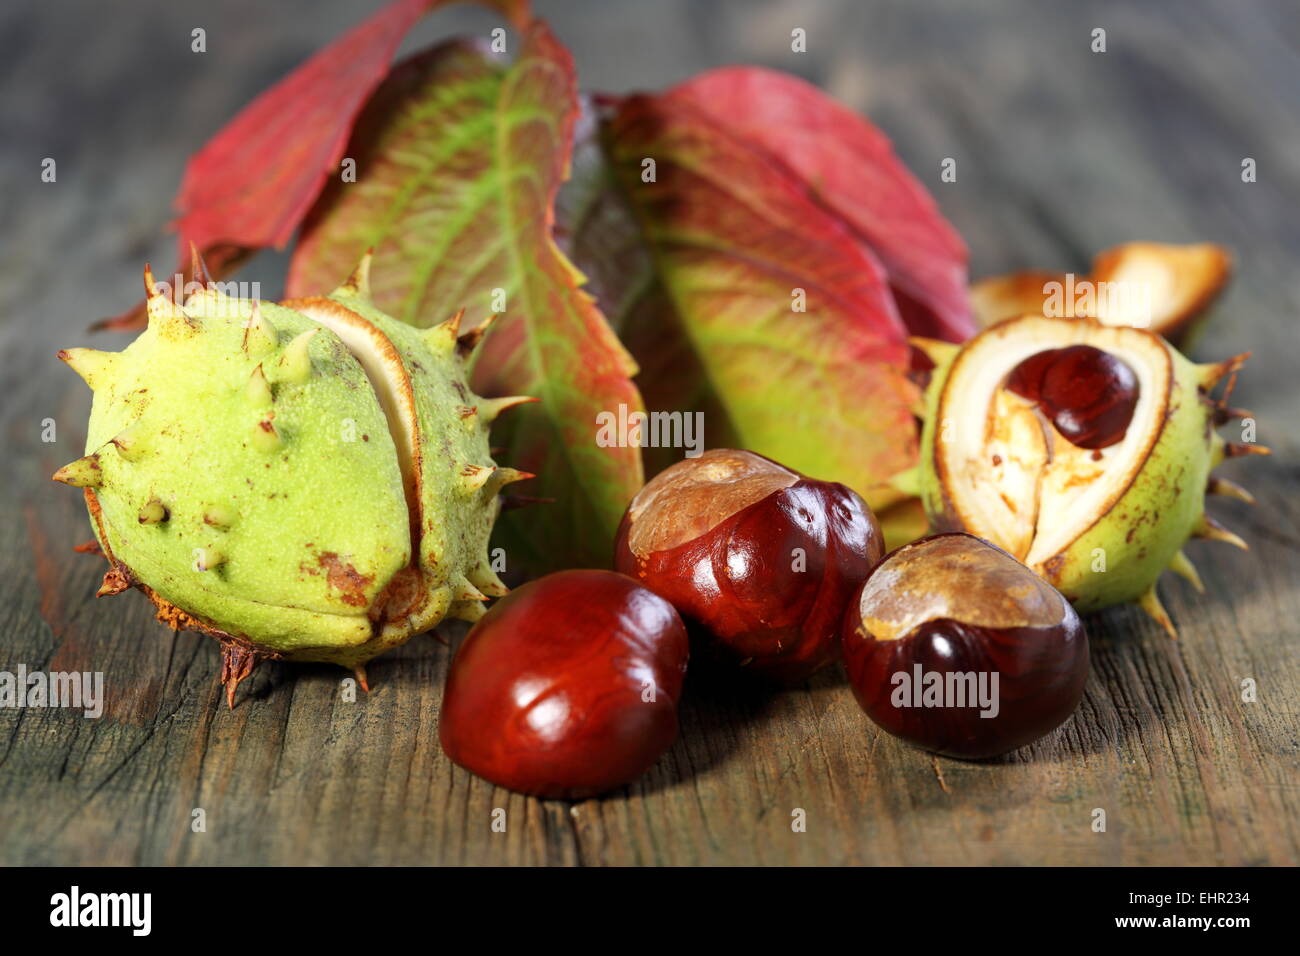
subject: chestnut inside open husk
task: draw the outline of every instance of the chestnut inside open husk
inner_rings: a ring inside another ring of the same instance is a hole
[[[799,681],[836,658],[840,619],[853,592],[883,553],[883,539],[874,515],[860,497],[842,484],[812,480],[771,460],[747,451],[716,449],[675,464],[651,480],[632,500],[615,539],[615,567],[673,603],[693,632],[711,651],[756,673],[785,682]]]
[[[555,573],[525,584],[497,602],[475,626],[458,649],[449,672],[441,710],[439,733],[444,752],[457,764],[494,783],[519,792],[542,797],[579,799],[628,784],[653,765],[675,739],[678,727],[676,710],[688,659],[689,638],[679,617],[669,603],[625,576],[610,571],[574,570]]]
[[[895,550],[877,565],[850,604],[843,621],[842,650],[851,685],[862,708],[884,730],[928,750],[956,757],[981,758],[1003,754],[1041,738],[1064,722],[1076,708],[1084,691],[1089,659],[1087,638],[1077,613],[1057,590],[1002,550],[964,532],[930,536]]]
[[[1121,358],[1089,345],[1077,344],[1043,351],[1023,360],[1009,375],[1007,386],[1011,391],[1035,403],[1060,434],[1073,444],[1081,448],[1098,449],[1109,447],[1122,440],[1132,420],[1140,390],[1136,374]]]

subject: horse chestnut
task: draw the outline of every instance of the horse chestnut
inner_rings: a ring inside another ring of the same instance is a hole
[[[523,585],[496,603],[471,630],[452,661],[442,704],[439,739],[446,754],[457,764],[496,784],[530,795],[569,799],[588,797],[627,784],[651,766],[674,741],[678,728],[676,708],[688,659],[688,638],[682,622],[669,603],[627,577],[609,571],[577,570],[555,573]]]
[[[746,451],[716,449],[676,463],[648,482],[631,502],[617,534],[614,565],[670,601],[696,633],[704,636],[715,650],[757,672],[786,681],[799,681],[835,658],[840,619],[853,592],[883,553],[882,535],[873,513],[858,495],[841,484],[811,480],[765,457]]]
[[[1122,440],[1131,422],[1139,394],[1138,380],[1132,369],[1120,358],[1092,346],[1079,344],[1040,352],[1024,360],[1010,374],[1006,385],[1011,391],[1037,404],[1043,413],[1066,439],[1078,447],[1096,449],[1108,447]]]
[[[1056,589],[1003,551],[969,534],[951,533],[925,538],[895,550],[876,566],[846,611],[842,639],[843,654],[851,684],[861,708],[884,730],[927,749],[955,757],[978,758],[1002,754],[1036,740],[1060,725],[1075,709],[1083,693],[1089,659],[1087,639],[1077,613]]]

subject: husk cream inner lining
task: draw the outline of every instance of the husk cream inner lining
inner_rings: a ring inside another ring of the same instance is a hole
[[[337,335],[363,369],[384,414],[398,457],[398,464],[404,487],[411,534],[411,562],[418,565],[420,549],[420,488],[422,477],[419,457],[416,452],[419,436],[413,386],[398,349],[380,329],[357,313],[328,299],[303,299],[284,302],[285,307],[293,308]]]

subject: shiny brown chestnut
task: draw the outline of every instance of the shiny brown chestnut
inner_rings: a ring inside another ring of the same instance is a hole
[[[836,657],[840,621],[851,596],[883,553],[883,539],[874,515],[859,496],[842,484],[812,480],[765,457],[746,451],[715,449],[674,464],[647,483],[630,503],[615,540],[615,566],[669,600],[710,648],[753,672],[788,682],[801,680]]]
[[[1139,395],[1138,379],[1130,366],[1117,356],[1089,345],[1076,345],[1040,352],[1022,361],[1010,374],[1006,385],[1011,391],[1037,404],[1042,412],[1068,441],[1081,448],[1100,449],[1116,444],[1122,440],[1131,422]]]
[[[861,708],[884,730],[926,749],[955,757],[980,758],[1004,754],[1046,735],[1069,717],[1081,700],[1089,664],[1088,640],[1076,611],[1057,590],[1001,549],[962,532],[926,537],[893,551],[876,566],[849,606],[843,624],[842,649],[850,681]]]
[[[561,571],[525,584],[497,602],[470,632],[452,660],[442,704],[439,733],[443,750],[455,763],[500,786],[539,797],[577,799],[595,795],[630,783],[658,760],[678,734],[677,707],[688,659],[688,637],[681,619],[669,603],[627,577],[607,570]]]

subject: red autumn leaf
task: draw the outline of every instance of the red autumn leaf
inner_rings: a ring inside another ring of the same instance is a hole
[[[804,185],[814,200],[869,246],[883,264],[903,318],[912,333],[960,342],[975,332],[967,291],[967,250],[960,236],[943,218],[930,194],[897,158],[887,137],[869,122],[803,80],[784,73],[753,67],[730,67],[707,72],[672,89],[662,99],[665,112],[687,101],[724,129],[739,136],[789,169]]]
[[[871,495],[873,505],[889,504],[899,494],[878,484],[911,464],[916,449],[912,413],[916,392],[906,377],[906,337],[882,268],[867,246],[813,197],[804,181],[685,97],[634,96],[610,101],[597,137],[583,143],[575,158],[575,184],[564,196],[562,238],[642,369],[638,382],[652,411],[703,412],[708,445],[751,448],[819,479],[838,480]],[[665,454],[648,452],[655,467],[667,464]]]
[[[542,401],[509,411],[493,428],[492,443],[504,447],[500,460],[538,475],[521,488],[553,502],[504,515],[494,541],[506,544],[511,567],[539,571],[609,564],[616,523],[643,480],[638,449],[597,444],[597,415],[643,409],[631,378],[636,368],[590,297],[579,288],[581,278],[553,242],[554,196],[567,172],[578,105],[573,61],[543,22],[535,22],[524,33],[516,61],[506,69],[470,42],[454,42],[418,55],[396,68],[359,119],[349,154],[358,160],[358,180],[330,185],[306,222],[290,268],[290,295],[330,286],[368,248],[374,248],[371,293],[384,310],[415,325],[429,326],[465,306],[467,328],[494,312],[501,313],[482,345],[473,370],[475,391],[488,396],[524,394]]]
[[[321,50],[239,112],[189,161],[177,199],[180,257],[177,271],[191,282],[189,249],[191,241],[205,257],[213,279],[227,275],[254,251],[269,246],[282,246],[290,239],[342,157],[357,115],[385,75],[398,45],[417,20],[446,0],[396,0]],[[527,0],[484,0],[518,25],[528,21]],[[143,325],[143,303],[119,316],[99,324],[102,328],[131,329]]]

